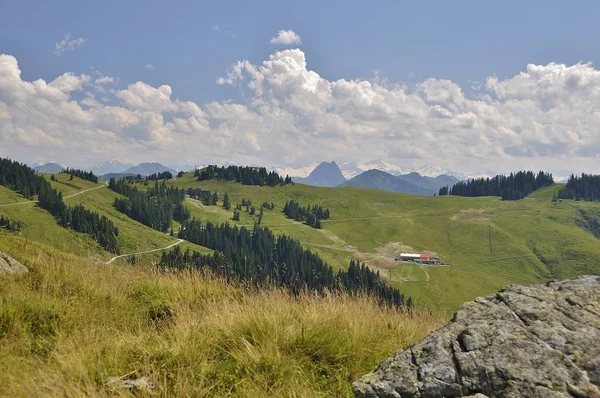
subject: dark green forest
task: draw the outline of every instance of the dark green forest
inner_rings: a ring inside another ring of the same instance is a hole
[[[244,227],[231,226],[227,223],[218,225],[210,222],[206,223],[194,219],[183,222],[178,237],[215,250],[215,255],[206,256],[196,252],[183,252],[178,248],[168,253],[164,252],[160,264],[171,267],[193,267],[199,269],[207,267],[217,274],[226,276],[228,280],[234,279],[248,282],[256,286],[272,285],[285,287],[296,294],[303,290],[319,292],[344,290],[352,293],[361,292],[375,295],[380,302],[399,307],[412,305],[411,298],[405,301],[405,297],[398,290],[386,285],[379,275],[363,265],[351,260],[349,270],[336,272],[316,254],[302,247],[298,241],[285,235],[275,236],[271,230],[256,223],[252,231]]]
[[[306,224],[314,228],[321,229],[321,220],[329,219],[330,215],[330,212],[328,208],[323,209],[321,206],[314,205],[314,206],[303,207],[298,203],[293,200],[289,200],[284,206],[283,211],[286,217]]]
[[[211,180],[235,181],[244,185],[273,186],[293,183],[291,179],[288,175],[284,180],[276,171],[268,171],[263,167],[235,166],[220,167],[215,165],[210,165],[202,169],[196,170],[194,174],[198,181]]]
[[[90,171],[86,171],[78,169],[67,168],[61,171],[61,173],[64,173],[69,174],[91,182],[98,183],[98,178],[94,174],[94,173]]]
[[[189,188],[185,191],[191,198],[196,199],[202,201],[203,205],[208,206],[213,206],[217,205],[218,200],[218,196],[217,192],[209,191],[196,188]]]
[[[172,173],[168,171],[163,171],[165,172],[155,173],[150,175],[146,177],[146,179],[152,181],[165,180],[172,179],[173,177]]]
[[[583,173],[581,176],[571,175],[568,180],[564,188],[560,190],[557,196],[560,199],[567,199],[591,201],[596,201],[600,200],[600,175],[587,174]]]
[[[172,220],[181,221],[185,220],[190,217],[190,213],[183,203],[185,196],[185,190],[167,186],[165,182],[155,183],[154,187],[144,192],[137,189],[131,182],[124,179],[116,180],[112,177],[109,183],[109,188],[114,191],[126,197],[127,198],[116,198],[114,202],[114,207],[131,218],[158,231],[167,232],[171,226]]]
[[[553,184],[554,182],[551,174],[540,171],[537,175],[531,171],[520,171],[507,176],[503,175],[498,175],[492,178],[484,178],[461,181],[450,187],[446,186],[439,189],[439,195],[453,195],[470,197],[489,196],[499,196],[504,200],[518,200],[524,198],[533,192],[540,188]]]
[[[59,225],[65,228],[70,228],[76,231],[88,234],[106,250],[113,253],[119,253],[119,243],[117,237],[119,233],[118,228],[106,217],[86,209],[81,205],[73,207],[65,204],[61,193],[51,187],[50,183],[28,166],[14,161],[0,158],[0,184],[19,192],[24,197],[31,199],[37,196],[39,206],[47,211],[55,217]]]

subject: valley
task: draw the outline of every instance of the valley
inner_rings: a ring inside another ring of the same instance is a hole
[[[336,269],[346,269],[351,258],[359,259],[378,272],[403,293],[412,297],[415,303],[447,313],[455,309],[463,302],[513,283],[526,284],[585,273],[599,273],[600,248],[597,239],[578,225],[578,209],[596,209],[596,203],[567,201],[559,203],[550,201],[561,184],[545,188],[520,201],[503,201],[496,197],[465,198],[453,196],[423,197],[359,188],[325,188],[299,184],[270,187],[249,186],[236,183],[211,180],[198,182],[191,172],[179,178],[167,181],[168,185],[180,188],[198,188],[217,192],[220,199],[227,193],[233,206],[247,198],[257,205],[263,202],[274,203],[274,210],[265,210],[261,223],[277,234],[284,234],[299,240],[303,246],[318,254]],[[119,195],[107,188],[104,183],[95,184],[78,178],[68,181],[69,175],[59,173],[51,185],[62,192],[68,204],[80,204],[111,219],[120,230],[121,256],[113,261],[125,263],[127,253],[152,252],[136,256],[138,261],[149,263],[158,259],[162,249],[174,243],[177,239],[138,223],[114,209],[112,204]],[[0,188],[0,214],[24,222],[23,237],[51,245],[61,250],[105,262],[114,257],[100,248],[83,234],[64,229],[55,224],[51,216],[4,186]],[[391,261],[378,254],[385,246],[394,243],[408,245],[419,251],[434,252],[454,267],[429,267]],[[239,221],[232,221],[232,211],[223,209],[220,200],[217,206],[205,206],[198,200],[187,198],[184,203],[194,218],[215,223],[227,222],[250,228],[258,219],[241,210]],[[286,218],[282,212],[283,204],[291,199],[306,205],[319,205],[331,209],[331,218],[324,221],[320,230]],[[213,251],[185,241],[181,247],[208,253]],[[149,188],[151,184],[136,184],[140,191]],[[174,230],[178,231],[178,224],[174,221]]]

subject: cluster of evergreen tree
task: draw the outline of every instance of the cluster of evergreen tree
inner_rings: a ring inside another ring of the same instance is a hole
[[[146,179],[151,181],[166,180],[172,179],[173,177],[172,173],[168,171],[163,171],[165,172],[155,173],[150,175],[146,177]]]
[[[568,180],[564,188],[560,190],[557,196],[560,199],[569,199],[591,201],[596,201],[600,200],[600,175],[587,174],[583,173],[581,176],[571,175]]]
[[[263,202],[261,206],[261,208],[263,208],[269,210],[274,210],[275,206],[273,202]]]
[[[225,193],[223,199],[223,205],[222,205],[224,209],[229,210],[231,207],[231,203],[229,199],[229,197],[227,193]]]
[[[0,215],[0,228],[5,228],[12,232],[16,232],[21,231],[23,227],[23,223],[19,220],[11,220],[7,217]]]
[[[69,206],[64,203],[62,193],[52,188],[48,183],[47,187],[42,189],[38,196],[38,205],[51,213],[57,220],[60,225],[66,228],[71,228],[76,231],[88,234],[105,249],[110,252],[118,254],[120,250],[119,243],[117,238],[119,234],[118,228],[106,216],[101,216],[97,213],[86,209],[81,205],[77,205],[73,207]]]
[[[411,306],[412,300],[405,301],[405,297],[397,290],[386,285],[379,275],[365,266],[352,261],[348,270],[336,272],[316,254],[303,248],[298,241],[285,235],[276,236],[267,228],[256,224],[252,230],[242,227],[232,226],[226,223],[218,225],[210,222],[204,223],[195,219],[183,222],[178,237],[215,250],[214,256],[205,256],[197,252],[183,252],[177,247],[169,253],[164,252],[160,263],[164,266],[181,268],[190,266],[199,269],[207,267],[217,274],[225,276],[229,279],[243,280],[258,286],[267,284],[285,287],[296,294],[304,289],[321,293],[327,290],[333,291],[362,292],[375,295],[381,302],[398,307]]]
[[[72,176],[76,176],[82,179],[96,183],[98,183],[98,178],[94,174],[94,173],[90,171],[86,171],[78,169],[67,168],[61,171],[61,173],[64,173],[69,174]]]
[[[205,190],[194,188],[188,188],[186,191],[187,195],[194,199],[201,200],[204,205],[208,206],[212,206],[217,205],[218,197],[217,192]]]
[[[321,220],[329,219],[330,213],[328,208],[323,209],[321,206],[314,205],[314,206],[303,207],[292,199],[285,204],[283,211],[286,216],[287,217],[296,221],[302,221],[314,228],[321,229]]]
[[[41,192],[42,187],[49,187],[50,185],[44,178],[29,167],[16,161],[13,161],[9,159],[0,158],[0,184],[20,193],[24,197],[28,199],[32,199]]]
[[[195,171],[195,175],[199,181],[210,180],[212,179],[228,181],[235,181],[245,185],[272,186],[288,184],[292,183],[292,179],[288,176],[284,179],[275,171],[268,171],[263,167],[235,166],[220,167],[215,165],[210,165],[205,168]]]
[[[0,184],[17,191],[23,196],[30,199],[37,195],[39,206],[47,211],[55,217],[60,226],[88,234],[104,248],[113,253],[119,253],[119,243],[117,237],[119,233],[118,229],[109,219],[94,212],[87,210],[81,206],[72,207],[65,204],[61,193],[51,187],[50,183],[28,166],[14,161],[0,158]]]
[[[91,236],[103,247],[110,252],[118,254],[120,250],[117,237],[119,232],[117,227],[107,218],[89,210],[85,209],[83,205],[79,204],[69,208],[70,212],[71,226],[76,231],[85,233]]]
[[[439,191],[439,195],[453,195],[470,197],[487,196],[499,196],[504,200],[518,200],[523,198],[540,188],[553,184],[552,174],[541,171],[536,175],[533,171],[520,171],[507,176],[501,175],[491,178],[483,178],[461,181],[450,187],[442,187]]]
[[[172,220],[183,221],[190,218],[190,213],[183,203],[185,196],[185,190],[167,186],[164,181],[160,183],[155,183],[154,187],[144,192],[139,190],[124,179],[118,180],[111,178],[109,182],[109,188],[118,193],[119,193],[127,198],[116,198],[114,202],[114,207],[119,211],[149,227],[166,233],[171,226]]]

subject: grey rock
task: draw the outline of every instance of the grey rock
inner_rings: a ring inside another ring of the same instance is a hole
[[[535,286],[510,286],[495,294],[464,304],[447,325],[381,363],[375,371],[362,377],[352,385],[356,397],[512,397],[600,397],[600,276],[583,276],[572,280],[557,281]]]
[[[20,274],[27,273],[28,269],[17,261],[11,257],[1,252],[0,253],[0,275],[5,274]]]
[[[112,384],[117,385],[122,388],[134,391],[138,391],[143,390],[150,391],[154,388],[154,384],[146,375],[136,379],[131,378],[111,377],[108,379],[107,384]]]

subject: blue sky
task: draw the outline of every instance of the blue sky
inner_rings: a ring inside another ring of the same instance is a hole
[[[243,1],[108,1],[100,2],[64,1],[25,1],[3,0],[0,4],[0,52],[16,58],[23,82],[42,79],[47,83],[67,72],[82,75],[115,77],[112,90],[122,90],[139,80],[154,88],[167,84],[172,90],[171,99],[194,102],[205,111],[210,128],[221,125],[205,106],[213,101],[224,103],[228,101],[245,106],[257,99],[258,94],[246,85],[249,79],[236,79],[236,84],[217,84],[217,78],[224,77],[237,60],[246,60],[253,65],[259,65],[279,50],[297,47],[306,55],[307,71],[313,71],[326,81],[376,81],[386,85],[404,85],[411,88],[430,78],[452,81],[470,95],[470,86],[483,85],[490,76],[505,82],[526,71],[528,64],[543,65],[554,63],[572,66],[580,62],[599,64],[600,3],[592,1],[565,2],[551,1],[516,2],[449,1],[310,1],[294,2],[268,1],[253,2]],[[523,149],[516,151],[505,143],[503,153],[492,166],[498,166],[519,151],[519,159],[539,158],[540,164],[551,161],[547,148],[565,145],[560,139],[539,151]],[[297,165],[325,156],[343,159],[344,153],[329,151],[311,157],[306,154],[268,159],[273,163]],[[301,38],[302,45],[287,46],[272,44],[268,41],[282,29],[295,31]],[[56,56],[55,47],[68,34],[70,40],[83,39],[83,45]],[[298,127],[297,135],[324,137],[326,145],[329,131],[316,132],[305,125]],[[406,152],[400,160],[411,163],[425,163],[431,160],[418,153]],[[248,161],[264,158],[262,146],[255,154],[239,153],[239,158]],[[117,140],[143,147],[147,143],[114,133]],[[393,159],[393,154],[374,149],[368,156]],[[361,144],[352,129],[356,121],[346,118],[353,140],[352,145]],[[254,126],[229,133],[247,136],[256,133]],[[584,165],[597,152],[577,152]],[[70,91],[70,99],[77,101],[87,90]],[[112,97],[105,105],[124,105]],[[556,159],[574,154],[555,152]],[[427,135],[427,122],[417,136]],[[300,111],[285,109],[294,116]],[[518,134],[524,130],[508,127]],[[94,160],[107,155],[99,152]],[[334,111],[340,107],[328,104]],[[179,158],[175,152],[169,158]]]
[[[24,78],[49,80],[67,70],[85,73],[91,65],[109,76],[119,76],[124,83],[142,79],[152,85],[170,84],[179,98],[204,102],[236,95],[214,82],[237,58],[260,62],[274,49],[267,41],[280,29],[292,29],[302,37],[304,50],[309,56],[309,67],[329,79],[372,78],[374,70],[393,81],[418,81],[431,77],[454,80],[463,87],[473,80],[480,81],[491,75],[506,77],[516,74],[529,63],[546,64],[551,61],[571,64],[583,61],[598,63],[600,55],[600,2],[528,1],[487,2],[483,1],[371,1],[312,1],[292,2],[270,1],[168,1],[160,0],[84,2],[78,1],[25,1],[5,0],[0,3],[0,50],[16,56],[24,66]],[[82,49],[58,57],[54,56],[54,43],[60,41],[67,31],[88,41]],[[143,69],[148,62],[156,68],[150,73]]]

